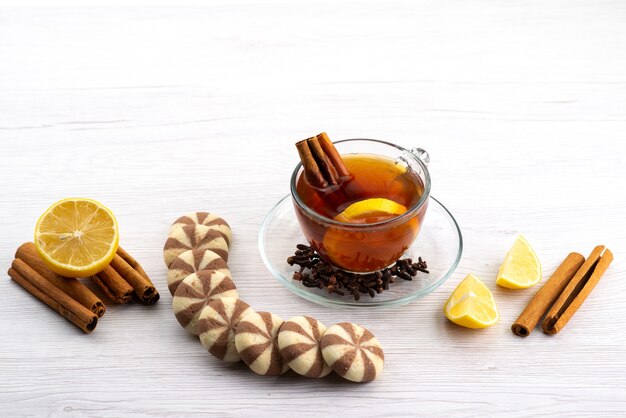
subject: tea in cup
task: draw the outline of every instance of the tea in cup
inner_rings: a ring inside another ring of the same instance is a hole
[[[306,238],[321,257],[337,267],[351,272],[371,272],[383,269],[401,258],[417,237],[427,209],[430,190],[430,177],[426,164],[429,156],[425,151],[418,149],[412,151],[388,142],[370,139],[349,139],[334,143],[350,176],[342,179],[341,184],[322,187],[312,184],[302,163],[295,168],[291,181],[292,199],[299,223]]]

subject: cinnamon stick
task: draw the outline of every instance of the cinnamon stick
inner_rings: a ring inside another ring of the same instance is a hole
[[[543,332],[549,335],[553,335],[561,331],[589,295],[609,266],[613,259],[612,251],[601,245],[596,247],[568,284],[552,307],[547,313],[542,325]]]
[[[9,276],[17,283],[31,294],[46,304],[51,308],[85,332],[90,333],[95,329],[98,321],[98,316],[58,288],[32,268],[23,260],[18,258],[14,260],[11,267],[8,272]]]
[[[156,289],[152,283],[144,277],[127,262],[123,258],[116,254],[111,262],[110,266],[116,270],[117,272],[121,276],[133,287],[134,291],[140,302],[147,305],[156,303],[159,298],[155,298]]]
[[[571,252],[547,281],[535,295],[511,327],[512,332],[516,335],[522,337],[527,337],[534,329],[541,318],[557,299],[572,278],[584,263],[585,259],[580,253]]]
[[[118,247],[117,254],[123,259],[134,269],[138,272],[147,280],[152,284],[151,280],[145,271],[139,263],[127,252],[121,247]]]
[[[125,261],[135,270],[141,275],[153,286],[154,286],[152,281],[143,268],[132,256],[121,247],[118,247],[117,254]],[[160,295],[155,286],[154,292],[146,304],[151,305],[157,302],[160,298]]]
[[[326,133],[323,132],[316,136],[318,140],[321,147],[333,166],[336,170],[340,177],[351,177],[351,173],[349,172],[342,159],[339,153],[335,147]]]
[[[103,270],[91,278],[100,288],[111,301],[118,304],[124,304],[130,302],[133,296],[134,290],[132,286],[113,268],[109,265]]]
[[[296,145],[302,164],[305,178],[312,187],[322,189],[328,187],[328,184],[323,175],[314,157],[313,156],[307,140],[303,140],[296,143]]]
[[[328,183],[330,185],[335,185],[339,184],[341,180],[337,170],[334,166],[327,155],[322,148],[319,141],[317,136],[315,137],[311,137],[306,140],[308,144],[312,154],[324,178]]]
[[[105,306],[100,298],[94,294],[91,290],[78,280],[74,278],[69,278],[61,276],[52,271],[45,263],[36,250],[35,243],[28,242],[21,245],[16,252],[15,257],[22,260],[43,277],[86,308],[95,313],[98,317],[102,317],[106,310]]]
[[[326,133],[322,132],[320,134],[302,141],[297,141],[296,146],[302,163],[305,178],[311,187],[333,193],[340,191],[342,189],[333,186],[341,185],[346,181],[352,178],[340,155]]]

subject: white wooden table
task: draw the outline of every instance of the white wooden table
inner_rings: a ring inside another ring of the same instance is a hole
[[[626,5],[618,0],[499,3],[489,1],[302,3],[295,2],[232,4],[226,1],[203,5],[145,7],[0,9],[0,266],[7,269],[18,244],[31,239],[36,217],[58,198],[83,195],[102,201],[118,215],[123,245],[143,263],[161,291],[162,300],[151,309],[134,304],[110,307],[93,334],[86,336],[8,279],[0,281],[0,416],[36,416],[89,417],[288,416],[609,416],[626,415],[626,297],[626,195],[623,191],[626,173]],[[257,233],[265,214],[288,190],[288,178],[297,159],[294,141],[324,130],[334,138],[371,137],[428,149],[432,158],[433,194],[451,210],[463,228],[465,248],[459,268],[447,282],[431,295],[408,305],[386,310],[324,308],[299,298],[281,286],[265,269],[257,248]],[[161,251],[170,224],[180,213],[203,208],[223,215],[232,225],[235,237],[230,265],[242,297],[258,309],[270,310],[285,318],[307,313],[328,324],[349,320],[368,326],[381,340],[387,357],[383,375],[370,385],[351,384],[336,377],[315,381],[289,375],[278,378],[257,377],[243,365],[227,366],[209,356],[197,339],[185,333],[173,317]],[[548,276],[570,250],[588,254],[595,244],[604,243],[616,254],[614,264],[562,334],[550,338],[537,331],[525,340],[512,335],[508,328],[537,289],[516,292],[495,288],[495,273],[517,233],[524,233],[540,256]],[[482,331],[465,330],[448,322],[442,314],[443,303],[459,281],[473,271],[493,290],[501,312],[501,323]]]

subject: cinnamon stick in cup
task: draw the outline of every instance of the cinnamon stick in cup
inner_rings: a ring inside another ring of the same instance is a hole
[[[21,245],[16,251],[15,258],[23,260],[28,265],[43,277],[72,298],[100,317],[105,313],[106,309],[101,299],[82,283],[78,279],[63,277],[52,271],[45,263],[37,251],[34,243],[28,242]]]
[[[305,178],[311,186],[320,189],[328,187],[328,183],[325,178],[320,168],[313,155],[307,140],[303,140],[296,143],[296,147],[298,151],[302,164]]]
[[[317,136],[306,139],[306,141],[317,164],[321,171],[324,178],[325,178],[329,185],[336,185],[340,183],[340,175],[328,156],[320,144]]]
[[[542,325],[543,332],[549,335],[553,335],[559,332],[569,321],[596,285],[609,266],[613,259],[612,251],[601,245],[594,248],[591,254],[577,272],[552,307],[547,313]]]
[[[8,272],[9,276],[17,283],[31,294],[46,304],[51,308],[85,332],[90,333],[95,329],[98,321],[97,315],[69,296],[41,275],[21,259],[17,258],[13,262],[11,267]]]
[[[337,150],[328,136],[324,131],[316,136],[316,138],[327,157],[330,161],[332,166],[334,167],[340,177],[351,177],[351,173],[349,172]]]
[[[549,279],[535,295],[511,327],[513,333],[518,336],[523,337],[527,337],[533,330],[539,321],[545,313],[556,300],[585,261],[584,257],[580,253],[571,252],[556,270]]]
[[[324,131],[320,134],[297,142],[296,145],[302,164],[305,178],[312,187],[319,189],[325,189],[329,188],[334,191],[336,189],[329,186],[341,186],[343,182],[350,179],[351,175],[344,163],[339,153]]]

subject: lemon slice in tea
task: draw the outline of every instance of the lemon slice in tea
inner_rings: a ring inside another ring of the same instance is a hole
[[[349,223],[373,223],[383,221],[402,214],[406,212],[407,208],[403,205],[389,199],[383,198],[370,198],[353,203],[335,217],[334,220]]]
[[[117,250],[119,240],[118,227],[115,217],[110,210],[98,202],[90,199],[76,198],[69,198],[56,202],[42,214],[37,223],[35,231],[35,246],[48,266],[55,272],[63,276],[82,278],[92,276],[105,268],[112,260]]]

